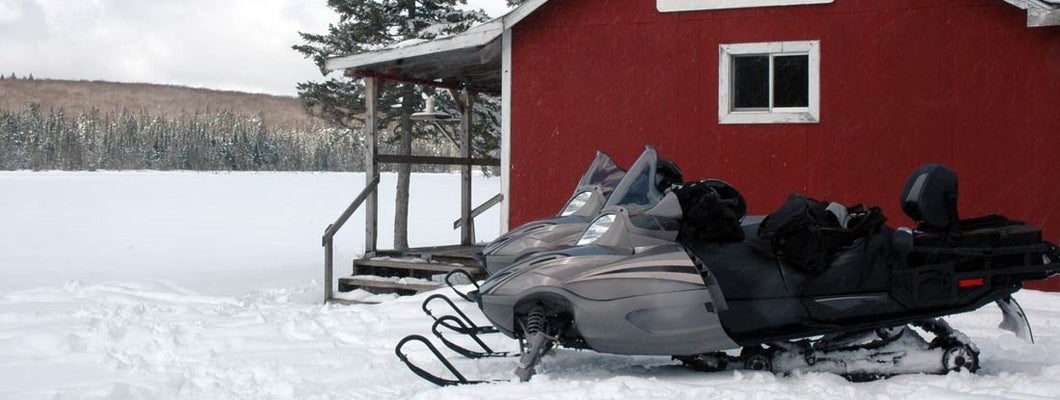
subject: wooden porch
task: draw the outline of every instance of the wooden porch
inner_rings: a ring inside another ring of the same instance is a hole
[[[395,77],[359,76],[365,80],[366,104],[366,186],[335,222],[326,228],[322,241],[325,251],[325,302],[351,302],[336,298],[334,268],[334,236],[363,204],[365,211],[365,243],[363,256],[353,262],[352,275],[339,277],[337,289],[341,293],[361,289],[374,293],[394,293],[408,295],[435,289],[444,285],[443,277],[455,270],[462,270],[474,280],[485,278],[485,270],[475,255],[485,246],[475,243],[474,218],[505,199],[499,194],[472,209],[471,196],[471,169],[475,166],[501,166],[500,160],[495,158],[473,158],[471,148],[472,106],[478,95],[467,87],[428,81],[403,82],[447,89],[455,99],[460,113],[460,157],[406,156],[379,154],[377,150],[379,132],[377,118],[379,91],[384,79],[399,80]],[[461,183],[460,188],[461,204],[460,218],[453,222],[453,229],[460,229],[460,244],[456,245],[423,248],[378,250],[378,190],[381,163],[452,165],[460,166]]]

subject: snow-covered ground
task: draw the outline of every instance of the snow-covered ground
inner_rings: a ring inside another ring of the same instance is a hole
[[[418,308],[426,294],[392,300],[379,305],[320,305],[322,266],[319,235],[363,186],[362,174],[239,173],[14,173],[0,174],[0,399],[492,399],[789,399],[1055,399],[1060,398],[1060,294],[1024,291],[1017,294],[1035,329],[1038,344],[1029,344],[996,327],[1001,315],[993,306],[948,319],[980,346],[983,368],[978,374],[914,375],[856,384],[829,373],[788,376],[745,372],[699,373],[680,368],[666,357],[627,357],[561,349],[548,358],[530,383],[505,382],[474,386],[438,388],[413,376],[394,356],[393,345],[410,332],[429,335],[429,320]],[[458,239],[450,225],[458,212],[455,175],[418,175],[413,181],[413,243],[419,245],[450,243]],[[454,364],[475,378],[509,379],[515,359],[457,360]],[[347,265],[362,247],[363,217],[355,217],[339,239],[339,265]],[[381,199],[383,222],[392,214],[393,175],[384,175]],[[498,179],[476,178],[476,204],[497,193]],[[481,240],[496,236],[496,212],[482,216],[476,226]],[[410,345],[409,356],[440,372],[424,349]],[[516,343],[497,337],[489,340],[496,348],[516,350]],[[472,305],[460,303],[470,315],[477,315]],[[390,233],[384,231],[380,243],[390,243]]]

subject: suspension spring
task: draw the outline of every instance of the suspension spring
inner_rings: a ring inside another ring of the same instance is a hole
[[[528,336],[543,331],[546,325],[546,315],[543,307],[539,306],[534,306],[525,319],[524,326],[526,335]]]

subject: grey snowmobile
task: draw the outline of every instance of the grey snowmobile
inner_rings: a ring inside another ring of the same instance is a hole
[[[634,181],[642,175],[630,176],[613,162],[607,154],[599,151],[580,181],[571,197],[556,217],[529,222],[506,233],[484,248],[481,259],[488,273],[493,274],[503,270],[519,259],[559,246],[568,246],[574,243],[588,224],[604,207],[632,202],[646,203],[659,200],[661,195],[658,187],[681,182],[680,171],[670,162],[659,162],[655,149],[648,146],[630,169],[641,169],[648,165],[660,171],[651,170],[652,178],[661,181],[656,185],[650,185],[646,182]]]
[[[993,302],[999,304],[1004,316],[1001,327],[1033,341],[1029,323],[1011,294],[1019,290],[1023,281],[1044,279],[1060,273],[1060,253],[1054,244],[1042,240],[1039,229],[998,215],[964,220],[957,218],[957,175],[943,166],[931,164],[916,170],[901,194],[902,210],[919,224],[915,230],[893,230],[882,223],[863,230],[872,213],[832,213],[841,224],[812,225],[810,237],[797,230],[776,230],[783,207],[764,220],[742,224],[742,239],[681,234],[677,242],[635,249],[631,255],[597,251],[580,255],[558,253],[530,258],[490,277],[472,297],[493,326],[481,329],[501,332],[525,344],[515,375],[528,381],[541,358],[555,346],[631,355],[669,355],[692,368],[709,371],[738,368],[779,372],[824,371],[859,379],[907,373],[939,373],[979,369],[978,350],[964,335],[951,328],[940,317],[971,311]],[[399,343],[396,353],[418,375],[440,385],[470,383],[425,338],[411,336]],[[401,348],[412,340],[425,343],[456,378],[444,379],[409,362]],[[579,242],[585,247],[604,239],[624,216],[605,212],[588,227]],[[823,242],[834,243],[821,269],[808,268],[797,252]],[[918,327],[934,336],[930,341],[909,327]],[[686,215],[682,225],[694,222]]]
[[[614,189],[625,175],[625,171],[620,167],[605,152],[597,151],[596,155],[576,187],[573,194],[556,216],[526,223],[500,236],[484,248],[481,259],[487,271],[491,274],[495,273],[509,266],[518,258],[530,253],[547,249],[556,244],[569,242],[576,238],[592,218],[596,216]]]

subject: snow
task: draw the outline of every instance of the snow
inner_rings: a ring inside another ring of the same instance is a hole
[[[366,185],[363,173],[302,173],[68,172],[0,172],[0,217],[1,269],[0,290],[26,289],[73,280],[162,280],[214,294],[240,294],[252,289],[274,287],[288,282],[323,277],[321,235]],[[410,244],[417,247],[458,243],[460,231],[451,229],[453,221],[459,217],[459,176],[455,174],[416,174],[411,185]],[[364,210],[358,211],[335,238],[337,267],[351,265],[355,255],[364,252]],[[391,243],[396,175],[383,173],[380,189],[379,248],[388,248]],[[500,179],[474,175],[472,206],[482,203],[498,193]],[[476,218],[478,240],[489,240],[498,235],[499,206]]]
[[[967,334],[981,349],[982,370],[978,374],[912,375],[856,384],[832,374],[814,373],[783,376],[757,372],[700,373],[681,368],[667,357],[631,357],[561,349],[545,359],[539,373],[528,383],[511,382],[515,358],[466,360],[443,350],[468,377],[503,380],[485,385],[439,388],[417,378],[394,356],[394,345],[407,334],[430,335],[430,321],[419,305],[432,292],[409,297],[353,292],[344,296],[383,302],[376,305],[321,305],[322,269],[320,234],[365,184],[361,174],[100,172],[94,173],[0,173],[0,304],[0,399],[510,399],[543,398],[564,400],[709,398],[726,399],[900,399],[979,398],[1060,399],[1060,294],[1022,291],[1016,295],[1031,321],[1038,344],[1029,344],[996,327],[1002,316],[993,306],[947,319],[951,325]],[[416,175],[413,182],[413,243],[426,245],[456,242],[458,234],[451,229],[459,199],[450,199],[459,179],[456,175]],[[338,237],[339,265],[348,265],[362,245],[363,225],[359,212]],[[410,357],[439,374],[442,366],[415,342],[404,349]],[[476,204],[495,194],[499,179],[476,177]],[[393,175],[383,175],[381,213],[392,214]],[[477,229],[482,240],[496,235],[496,211],[479,218]],[[497,350],[518,350],[515,342],[496,335],[484,339]],[[479,323],[486,322],[471,303],[456,303]],[[390,243],[385,229],[380,244]]]

